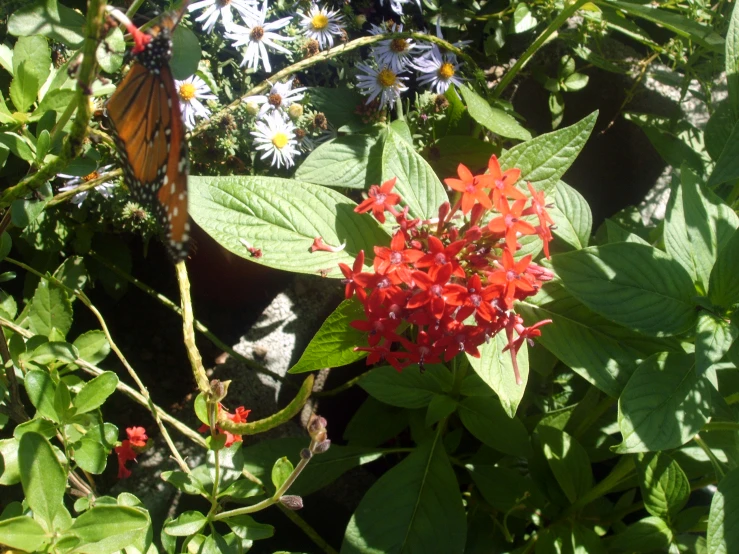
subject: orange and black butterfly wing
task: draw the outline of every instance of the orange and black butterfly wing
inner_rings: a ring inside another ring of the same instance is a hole
[[[123,167],[125,180],[135,200],[152,210],[162,228],[166,230],[168,248],[175,261],[185,258],[188,252],[189,228],[187,209],[187,179],[188,169],[187,148],[177,92],[169,67],[165,62],[155,72],[136,62],[107,103],[108,115],[113,127],[117,148]]]

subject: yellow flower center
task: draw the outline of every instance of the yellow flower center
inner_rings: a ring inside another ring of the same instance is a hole
[[[447,80],[454,76],[455,72],[454,67],[450,62],[444,62],[440,67],[438,71],[439,77],[445,80]]]
[[[97,171],[93,171],[93,172],[87,175],[82,178],[83,181],[88,182],[98,178],[99,177],[99,173]]]
[[[183,101],[187,102],[195,98],[196,94],[196,90],[195,86],[191,83],[185,83],[180,86],[179,91],[179,96]]]
[[[389,69],[386,68],[379,72],[377,79],[380,85],[385,88],[393,86],[396,82],[396,74]]]
[[[318,13],[312,17],[311,22],[313,28],[317,30],[321,30],[327,27],[329,23],[329,18],[322,13]]]
[[[408,45],[406,40],[401,38],[402,39],[395,39],[391,41],[390,45],[390,49],[395,52],[399,53],[406,52]]]
[[[289,139],[286,134],[282,133],[276,133],[272,139],[272,143],[276,148],[280,149],[284,148],[287,144]]]

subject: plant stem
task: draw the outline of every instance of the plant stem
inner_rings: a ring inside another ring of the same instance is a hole
[[[158,409],[151,399],[147,389],[114,341],[103,317],[97,309],[83,292],[68,287],[53,276],[44,275],[22,262],[6,257],[7,261],[14,264],[60,288],[79,299],[96,317],[112,349],[138,387],[142,395],[147,400],[147,405],[175,459],[183,471],[190,472],[189,468],[179,453],[161,419]]]
[[[495,88],[492,93],[493,98],[499,98],[506,88],[512,82],[533,56],[576,11],[590,0],[576,0],[569,5],[565,7],[536,39],[515,63],[506,73]]]
[[[192,307],[190,292],[190,285],[186,267],[184,261],[180,261],[175,266],[180,290],[184,340],[193,373],[199,390],[205,396],[206,401],[210,401],[211,393],[211,388],[203,365],[201,356],[198,350],[195,342],[194,325],[194,317]]]
[[[196,319],[194,319],[194,328],[211,341],[215,346],[247,365],[250,369],[268,376],[280,382],[290,385],[283,376],[271,371],[263,366],[239,353],[222,341],[216,336],[204,325]],[[159,303],[168,308],[180,316],[182,316],[182,309],[169,299],[144,283],[119,268],[93,251],[88,254],[99,263],[109,269],[141,290],[156,299]]]
[[[704,452],[711,462],[715,472],[716,476],[716,481],[720,481],[725,475],[725,472],[722,467],[720,462],[711,450],[705,441],[697,434],[692,438],[700,447]]]
[[[81,184],[73,189],[61,192],[53,197],[46,205],[45,209],[62,203],[68,200],[80,192],[87,191],[96,187],[102,183],[121,176],[123,171],[120,169],[116,169],[87,182]]]
[[[199,445],[205,447],[206,443],[202,437],[183,423],[167,413],[161,407],[154,405],[161,418],[181,433],[194,442]],[[119,381],[116,387],[117,390],[144,407],[149,407],[149,402],[144,396],[128,385]],[[0,326],[7,328],[27,339],[34,337],[33,333],[0,316]],[[98,376],[106,372],[104,370],[80,358],[73,362],[87,373],[93,376]]]
[[[718,421],[716,422],[712,422],[706,423],[703,427],[702,432],[717,431],[739,431],[739,423],[733,422]]]

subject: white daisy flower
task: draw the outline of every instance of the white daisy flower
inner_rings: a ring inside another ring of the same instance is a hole
[[[412,59],[413,51],[417,49],[417,45],[410,39],[398,38],[381,41],[371,50],[378,66],[382,67],[386,66],[396,73],[400,73],[408,66]],[[378,26],[372,25],[370,32],[373,35],[395,32],[402,32],[404,26],[396,24],[390,26]]]
[[[284,37],[274,32],[290,24],[292,18],[288,17],[264,24],[267,10],[267,0],[263,0],[262,11],[255,13],[254,17],[245,20],[246,26],[232,24],[227,30],[225,37],[234,40],[233,47],[248,45],[241,65],[257,69],[261,57],[265,71],[271,72],[271,68],[266,47],[287,54],[291,52],[274,41],[292,41],[295,37]]]
[[[438,47],[434,45],[429,54],[417,59],[413,65],[420,73],[418,80],[419,85],[429,84],[431,89],[438,94],[444,94],[452,83],[458,86],[462,85],[462,79],[456,75],[460,66],[454,55],[450,53],[444,53],[443,55]]]
[[[66,184],[58,188],[59,192],[64,192],[73,190],[88,182],[98,178],[103,174],[109,171],[114,167],[110,164],[99,168],[91,173],[83,177],[69,175],[61,173],[57,174],[58,177],[66,180]],[[110,199],[113,194],[113,190],[117,185],[117,181],[105,181],[94,187],[94,190],[101,194],[106,199]],[[86,199],[90,191],[85,190],[73,195],[70,201],[79,207]]]
[[[258,95],[245,98],[243,102],[252,102],[261,106],[256,116],[260,118],[270,111],[275,110],[286,112],[290,105],[305,98],[303,92],[308,89],[305,87],[300,87],[292,90],[293,81],[290,80],[284,83],[275,83],[271,88],[268,95]]]
[[[334,46],[334,36],[342,36],[344,28],[342,25],[344,16],[338,15],[338,11],[319,7],[313,3],[307,13],[300,11],[298,13],[302,20],[300,23],[303,28],[304,35],[317,41],[321,49]]]
[[[174,80],[180,101],[180,105],[184,121],[188,129],[192,129],[196,126],[195,116],[206,119],[210,117],[210,110],[204,106],[201,100],[217,100],[217,96],[213,94],[207,84],[199,77],[194,75],[184,81]]]
[[[191,12],[203,9],[203,13],[194,20],[198,22],[203,22],[203,28],[206,32],[210,33],[213,29],[220,15],[227,30],[233,23],[232,7],[238,12],[247,20],[253,18],[258,10],[256,0],[202,0],[192,4],[188,7],[188,11]]]
[[[390,0],[389,4],[392,11],[399,15],[403,15],[403,5],[411,3],[411,0]],[[421,6],[420,0],[415,0],[420,10]],[[380,0],[380,5],[384,7],[384,0]]]
[[[271,165],[290,167],[294,164],[294,156],[299,155],[298,144],[295,135],[295,125],[278,111],[275,111],[266,115],[263,119],[256,122],[256,129],[250,133],[254,138],[255,149],[264,152],[259,159],[264,159],[272,155]]]
[[[385,67],[379,70],[371,67],[365,64],[358,63],[357,67],[364,73],[360,73],[357,77],[358,85],[364,95],[369,97],[366,103],[371,103],[375,98],[380,97],[380,107],[386,106],[391,106],[400,95],[409,88],[402,83],[408,78],[400,76],[389,68]]]

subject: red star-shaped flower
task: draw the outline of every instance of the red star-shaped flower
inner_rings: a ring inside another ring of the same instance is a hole
[[[504,234],[508,249],[512,252],[516,252],[517,239],[518,233],[525,235],[529,235],[536,234],[536,229],[530,224],[520,219],[522,216],[526,200],[516,200],[510,207],[507,199],[502,197],[498,206],[501,216],[493,219],[489,222],[488,227],[491,232],[500,234]]]
[[[389,275],[392,273],[397,272],[401,280],[407,284],[411,285],[412,281],[410,275],[410,265],[418,261],[424,254],[419,250],[406,248],[404,234],[399,231],[393,236],[390,247],[391,248],[374,246],[375,255],[374,262],[375,273],[382,275]]]
[[[528,255],[516,262],[509,250],[504,248],[502,258],[502,267],[488,274],[488,280],[491,285],[496,285],[502,287],[504,294],[504,302],[507,309],[511,309],[517,291],[521,291],[525,293],[533,293],[536,289],[532,284],[525,276],[526,270],[533,256]]]
[[[492,203],[488,195],[483,189],[489,188],[490,184],[483,178],[473,175],[469,169],[463,164],[459,164],[457,171],[460,179],[450,178],[443,180],[448,186],[457,191],[462,193],[461,204],[462,213],[466,215],[477,202],[488,209],[492,208]]]
[[[482,177],[486,179],[487,187],[492,189],[492,202],[497,208],[500,198],[511,198],[515,200],[526,200],[525,195],[513,185],[519,180],[521,172],[518,168],[509,169],[503,172],[497,158],[494,154],[490,159],[488,165],[488,173]]]
[[[367,295],[365,290],[355,282],[355,277],[362,272],[364,261],[364,253],[361,249],[355,260],[351,269],[345,263],[338,263],[339,267],[345,278],[341,281],[345,286],[345,299],[351,299],[355,291],[360,300],[364,300]]]
[[[393,212],[392,206],[397,205],[400,200],[400,196],[391,192],[396,181],[395,177],[380,185],[372,185],[368,193],[368,198],[358,205],[354,211],[357,213],[365,213],[371,210],[374,217],[381,223],[385,223],[385,217],[384,212],[387,210]]]

